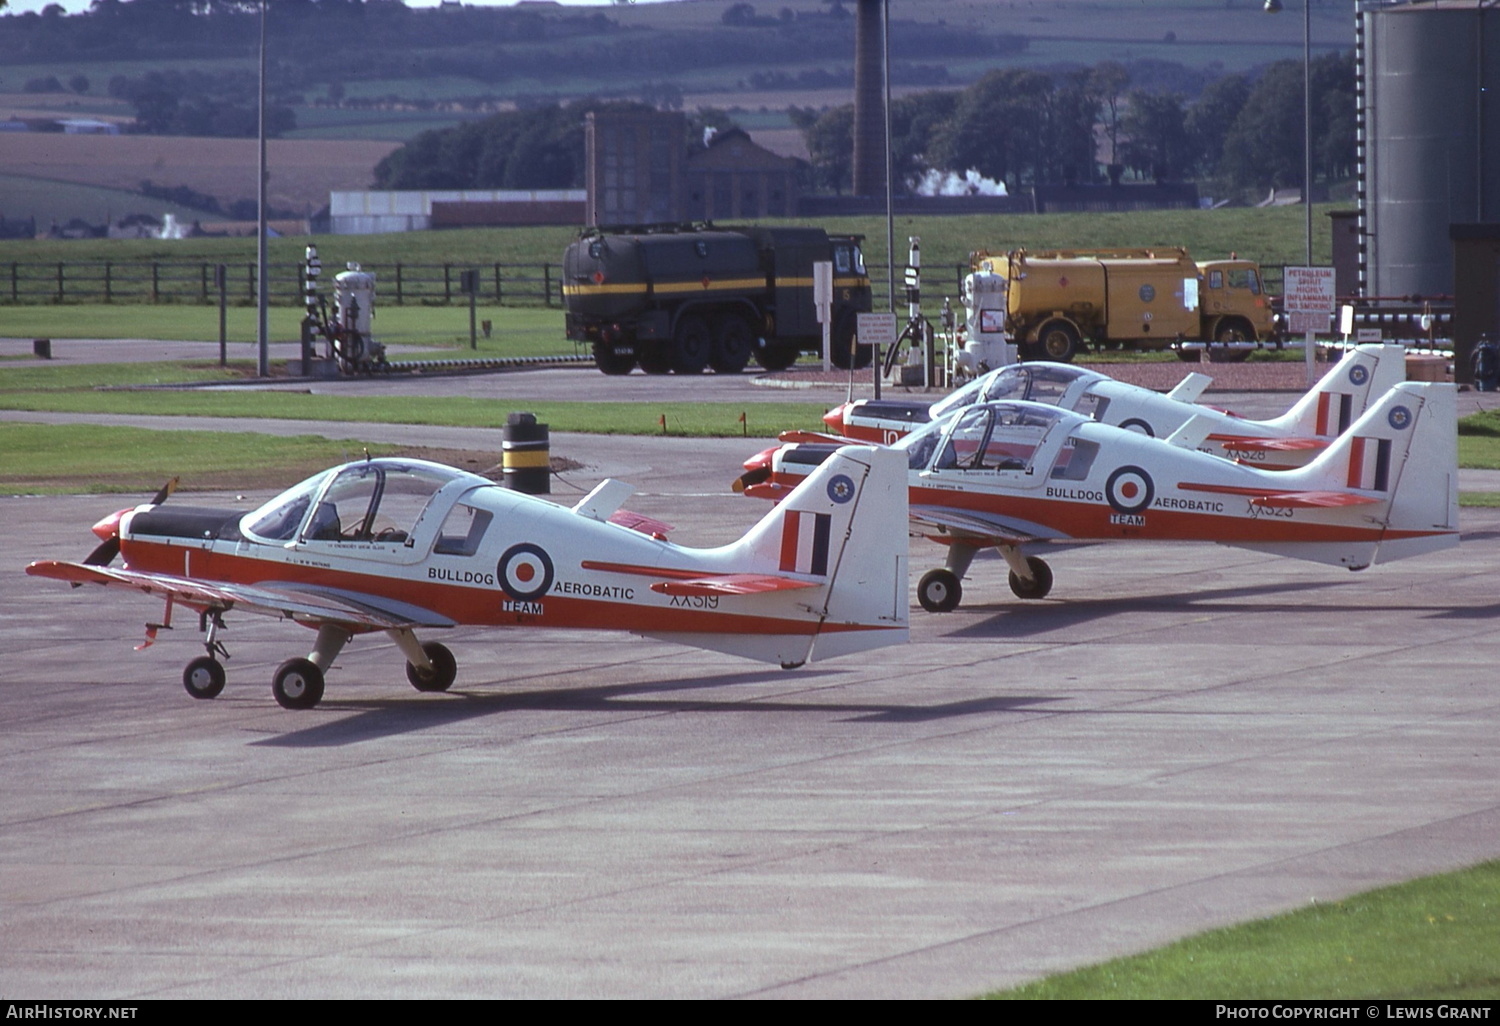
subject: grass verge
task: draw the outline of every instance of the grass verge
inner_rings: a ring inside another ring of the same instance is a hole
[[[1458,872],[1420,879],[1329,903],[1318,903],[1285,915],[1201,934],[1140,955],[1115,960],[987,996],[1002,999],[1184,999],[1188,1000],[1325,999],[1437,999],[1492,1000],[1500,996],[1500,860]]]
[[[332,465],[369,454],[386,455],[399,451],[393,446],[331,440],[316,436],[277,437],[237,432],[167,431],[88,425],[43,425],[0,422],[0,494],[150,493],[172,476],[180,476],[187,490],[242,489],[285,486]]]
[[[566,338],[562,311],[558,308],[477,306],[475,323],[492,322],[490,339],[476,327],[476,349],[470,350],[468,306],[404,306],[382,305],[377,308],[374,336],[384,344],[455,350],[450,354],[435,353],[405,358],[550,356],[580,351]],[[175,304],[81,304],[77,305],[4,306],[0,332],[11,338],[88,339],[147,339],[218,342],[218,306]],[[228,306],[226,313],[226,335],[232,358],[254,357],[253,344],[257,336],[257,310],[252,306]],[[271,307],[268,314],[268,333],[272,341],[294,341],[300,338],[301,308]],[[68,349],[64,341],[53,345],[54,355],[65,362]]]

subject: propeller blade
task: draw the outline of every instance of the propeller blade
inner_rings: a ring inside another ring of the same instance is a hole
[[[180,477],[174,476],[162,486],[150,501],[151,505],[159,505],[166,501],[175,491],[179,483]]]
[[[95,548],[83,561],[86,565],[103,566],[110,564],[120,551],[120,542],[118,536],[107,539]]]

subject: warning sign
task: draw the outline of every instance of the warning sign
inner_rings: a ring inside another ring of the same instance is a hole
[[[1284,307],[1288,317],[1290,334],[1327,332],[1336,305],[1334,269],[1330,267],[1286,267],[1284,274]]]

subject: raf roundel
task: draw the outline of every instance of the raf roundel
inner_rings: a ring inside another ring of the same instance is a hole
[[[1355,364],[1348,370],[1348,378],[1351,383],[1357,386],[1363,386],[1369,379],[1369,372],[1368,368],[1360,364]]]
[[[1144,511],[1154,499],[1154,482],[1144,469],[1134,466],[1122,466],[1112,472],[1106,480],[1106,496],[1111,507],[1120,513],[1135,514]]]
[[[1393,429],[1404,430],[1411,425],[1412,419],[1411,411],[1405,405],[1395,405],[1388,414],[1388,422]]]
[[[828,497],[837,504],[843,504],[848,502],[854,497],[855,489],[853,481],[849,476],[842,474],[837,474],[829,482],[827,488]]]
[[[529,601],[542,597],[550,588],[554,579],[554,569],[552,561],[544,549],[533,543],[521,543],[508,548],[497,563],[497,574],[502,588],[507,595],[518,601]]]

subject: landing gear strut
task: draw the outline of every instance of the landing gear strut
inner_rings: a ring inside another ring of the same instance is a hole
[[[182,679],[185,690],[193,698],[202,700],[213,699],[221,693],[226,683],[226,674],[219,657],[225,660],[229,658],[226,648],[217,639],[217,633],[224,628],[221,611],[205,611],[200,616],[200,630],[204,630],[206,655],[194,659],[185,667]]]

